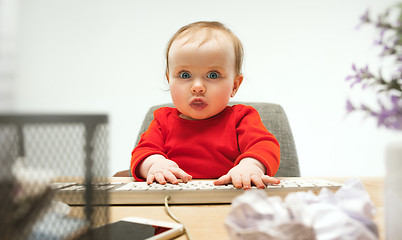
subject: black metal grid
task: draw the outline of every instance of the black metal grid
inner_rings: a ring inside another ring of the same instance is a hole
[[[108,212],[106,208],[95,207],[93,203],[107,206],[107,191],[94,191],[93,182],[103,182],[108,174],[108,119],[106,115],[81,115],[15,114],[13,115],[0,115],[0,227],[1,239],[67,239],[76,237],[87,229],[107,223],[108,219]],[[57,203],[56,193],[50,186],[50,182],[73,182],[80,181],[86,186],[82,196],[85,200],[80,219],[65,214],[65,205]]]

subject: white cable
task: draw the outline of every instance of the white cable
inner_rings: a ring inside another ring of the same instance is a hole
[[[190,240],[192,239],[189,232],[188,231],[186,227],[181,221],[177,219],[171,211],[169,207],[168,202],[171,198],[170,196],[166,196],[164,200],[165,210],[170,217],[175,221],[180,224],[183,225],[184,232],[186,235],[188,240]]]

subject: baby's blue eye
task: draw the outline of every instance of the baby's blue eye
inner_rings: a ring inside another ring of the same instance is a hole
[[[186,79],[191,78],[191,74],[187,72],[182,72],[181,74],[180,72],[180,77],[184,79]]]
[[[212,72],[208,73],[207,77],[211,79],[217,79],[219,76],[220,75],[216,72]]]

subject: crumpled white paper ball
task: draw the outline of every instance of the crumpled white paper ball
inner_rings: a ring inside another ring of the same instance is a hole
[[[225,225],[229,233],[230,239],[237,240],[269,240],[273,239],[278,240],[309,240],[313,239],[322,240],[373,240],[378,239],[378,232],[377,227],[372,219],[375,213],[375,208],[364,188],[363,184],[358,179],[354,179],[347,182],[335,193],[323,187],[318,196],[311,192],[299,192],[289,193],[284,200],[276,196],[269,197],[263,190],[250,190],[239,196],[233,200],[231,209],[225,221]]]

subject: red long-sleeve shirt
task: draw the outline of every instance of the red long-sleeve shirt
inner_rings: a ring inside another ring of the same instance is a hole
[[[164,156],[168,159],[175,161],[181,169],[196,178],[218,178],[225,174],[243,158],[250,157],[257,159],[266,166],[266,174],[272,176],[276,173],[279,167],[280,157],[280,148],[277,140],[264,126],[257,111],[253,107],[242,105],[227,106],[221,113],[209,119],[194,121],[183,119],[179,117],[180,112],[175,108],[164,107],[159,109],[154,112],[154,119],[146,132],[142,134],[138,146],[132,151],[131,168],[132,174],[136,180],[143,180],[138,173],[138,167],[143,160],[147,157],[154,154],[159,154]]]

